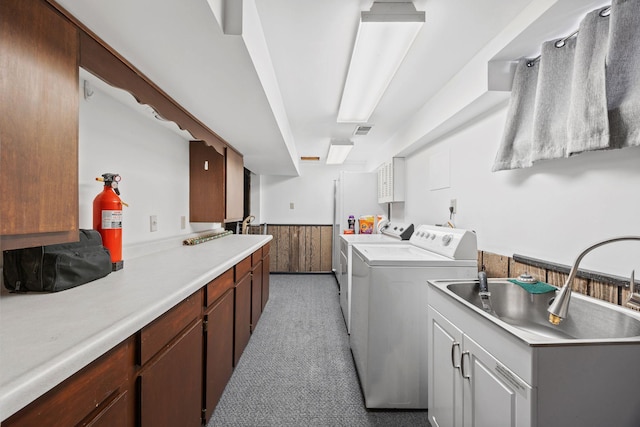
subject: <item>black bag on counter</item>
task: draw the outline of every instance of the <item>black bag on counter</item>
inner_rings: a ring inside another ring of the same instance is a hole
[[[54,292],[64,290],[81,285],[108,275],[112,271],[112,267],[109,250],[103,246],[100,234],[95,230],[80,230],[78,242],[57,244],[30,248],[3,251],[3,267],[4,285],[7,289],[18,292],[36,291],[41,292]]]

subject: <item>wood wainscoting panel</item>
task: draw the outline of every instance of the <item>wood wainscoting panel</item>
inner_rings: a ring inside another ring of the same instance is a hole
[[[610,284],[592,280],[590,283],[591,292],[591,296],[615,304],[620,305],[619,297],[618,292],[619,287],[615,285]]]
[[[529,274],[539,281],[546,282],[546,269],[529,265],[522,263],[516,261],[509,257],[509,276],[515,278],[516,278],[522,274],[527,273]]]
[[[488,278],[502,278],[509,277],[509,257],[501,255],[488,252],[484,252],[482,258],[483,260],[481,269],[485,270]]]
[[[320,267],[322,271],[326,271],[328,272],[332,271],[332,258],[333,236],[333,229],[331,225],[327,226],[322,226],[320,231],[321,235],[321,245],[320,256],[321,262]]]
[[[523,272],[528,272],[538,279],[559,288],[563,286],[568,277],[569,266],[565,266],[516,255],[512,257],[479,250],[478,260],[481,266],[487,273],[487,277],[494,278],[509,277],[514,278]],[[592,277],[575,277],[572,283],[572,291],[579,293],[631,309],[626,303],[630,291],[624,287],[625,283],[624,279],[613,276],[602,275],[604,282]],[[586,274],[581,269],[579,273]]]
[[[568,274],[550,270],[547,270],[547,283],[557,287],[562,287],[568,278]],[[589,280],[587,279],[576,277],[572,283],[572,291],[578,292],[585,295],[589,295]]]
[[[332,244],[332,225],[267,225],[267,233],[273,236],[271,247],[270,266],[271,272],[331,272]]]

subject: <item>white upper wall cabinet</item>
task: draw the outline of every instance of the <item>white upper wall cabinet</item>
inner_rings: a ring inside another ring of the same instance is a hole
[[[405,202],[405,158],[394,157],[392,160],[381,165],[378,169],[378,203],[382,203]]]

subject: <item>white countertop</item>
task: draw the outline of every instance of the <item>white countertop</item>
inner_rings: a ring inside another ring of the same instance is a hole
[[[14,294],[3,291],[0,295],[0,420],[4,420],[130,336],[249,255],[272,239],[270,235],[231,235],[194,246],[182,246],[125,261],[123,269],[93,282],[57,293],[38,293]]]

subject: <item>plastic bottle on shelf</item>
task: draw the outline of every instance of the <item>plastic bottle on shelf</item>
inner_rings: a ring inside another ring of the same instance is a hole
[[[354,215],[350,215],[348,218],[348,228],[351,230],[355,230],[355,219]]]

